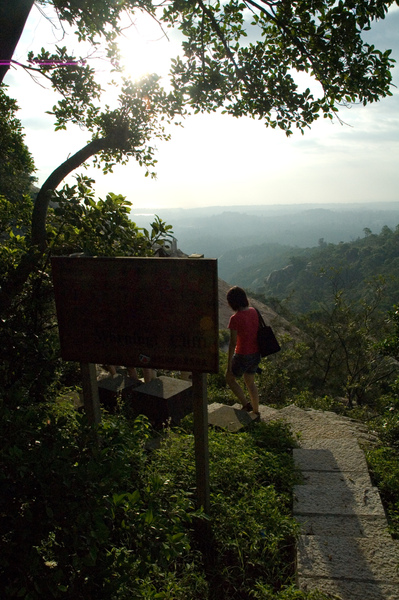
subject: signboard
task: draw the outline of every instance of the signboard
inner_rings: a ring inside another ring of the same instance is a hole
[[[110,364],[214,373],[218,371],[218,287],[216,259],[144,258],[74,257],[52,257],[52,267],[62,358],[66,360],[90,363]]]

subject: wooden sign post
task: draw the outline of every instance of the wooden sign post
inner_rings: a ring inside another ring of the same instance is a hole
[[[199,504],[207,511],[209,507],[209,475],[206,373],[218,373],[218,287],[216,259],[72,257],[52,257],[52,267],[62,359],[81,362],[84,403],[90,423],[100,422],[100,414],[94,364],[109,364],[187,371],[193,372],[193,398],[197,484]]]
[[[80,364],[82,379],[82,388],[84,407],[89,423],[96,425],[101,422],[100,406],[97,381],[95,364],[89,363],[82,363]]]
[[[206,381],[206,374],[194,371],[192,374],[193,388],[194,429],[196,472],[196,481],[198,506],[203,508],[205,513],[209,513],[210,505],[209,474],[209,461],[208,428],[207,398]]]

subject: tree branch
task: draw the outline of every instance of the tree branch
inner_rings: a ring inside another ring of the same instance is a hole
[[[282,30],[289,40],[290,39],[302,54],[304,56],[308,59],[316,76],[324,89],[324,84],[321,78],[318,74],[318,69],[313,57],[311,53],[307,50],[305,46],[302,42],[297,36],[293,35],[291,30],[274,14],[270,12],[253,0],[245,0],[245,4],[252,6],[257,9],[264,14]],[[268,2],[264,2],[264,0],[259,0],[263,2],[270,7],[270,5]]]
[[[46,221],[48,206],[53,192],[67,175],[84,163],[89,158],[100,151],[105,149],[111,145],[111,137],[109,137],[95,139],[69,158],[56,169],[51,174],[42,186],[37,196],[34,207],[32,217],[32,244],[44,250],[46,246]]]
[[[30,249],[23,256],[17,267],[1,282],[0,293],[0,315],[9,308],[13,300],[21,291],[25,283],[40,261],[46,249],[46,220],[49,202],[53,192],[66,176],[92,156],[102,150],[122,145],[127,135],[127,129],[122,128],[114,133],[102,138],[95,139],[64,162],[50,175],[41,188],[36,199],[32,216],[32,236]]]
[[[238,77],[242,80],[242,73],[237,64],[235,60],[234,55],[230,49],[222,32],[213,14],[204,4],[202,0],[198,0],[198,3],[201,7],[203,11],[208,17],[212,24],[214,30],[222,43],[227,55],[233,64],[235,68]]]

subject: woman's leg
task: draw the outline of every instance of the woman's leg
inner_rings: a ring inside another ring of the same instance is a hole
[[[129,378],[138,380],[138,375],[135,367],[127,367],[128,376]]]
[[[251,373],[244,373],[243,377],[249,393],[254,413],[259,413],[259,396],[257,387],[255,381],[255,374]]]
[[[152,380],[156,378],[156,371],[152,369],[147,368],[143,368],[143,376],[145,383],[149,382]]]
[[[243,406],[247,405],[247,400],[245,394],[243,390],[236,380],[236,379],[232,372],[231,371],[226,373],[226,381],[229,386],[242,405]]]

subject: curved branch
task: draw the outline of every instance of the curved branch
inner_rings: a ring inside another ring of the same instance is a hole
[[[41,188],[36,199],[32,215],[32,236],[30,248],[23,256],[18,266],[1,282],[0,291],[0,315],[9,308],[13,300],[21,291],[25,283],[40,261],[46,249],[46,220],[48,207],[52,193],[66,176],[92,156],[100,151],[122,145],[128,131],[123,127],[106,137],[95,139],[68,159],[52,172]]]
[[[265,15],[271,21],[282,30],[287,37],[295,44],[298,49],[309,61],[315,74],[316,74],[324,89],[324,83],[318,72],[317,65],[313,57],[299,38],[298,36],[294,35],[284,23],[274,14],[273,14],[254,0],[245,0],[245,4],[249,7],[251,6],[255,8]],[[246,75],[238,66],[233,53],[230,48],[220,27],[211,10],[205,6],[203,0],[198,0],[199,5],[210,20],[213,28],[216,34],[223,45],[226,53],[233,65],[238,78],[246,84],[248,83]],[[262,2],[271,8],[270,3],[263,0],[259,0]]]
[[[95,139],[69,158],[56,169],[51,174],[42,186],[37,196],[32,215],[32,244],[44,250],[46,246],[46,220],[49,203],[51,199],[51,194],[59,185],[66,176],[81,165],[92,156],[100,151],[110,147],[111,143],[111,139],[109,135],[108,137]]]

